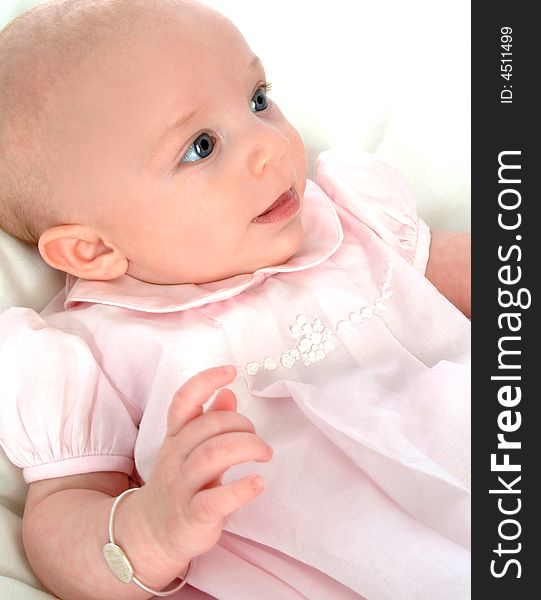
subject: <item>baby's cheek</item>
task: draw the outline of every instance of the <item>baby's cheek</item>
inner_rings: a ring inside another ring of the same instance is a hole
[[[303,141],[297,130],[291,126],[291,131],[289,137],[294,155],[295,165],[297,173],[297,193],[304,193],[304,190],[306,182],[306,155]]]

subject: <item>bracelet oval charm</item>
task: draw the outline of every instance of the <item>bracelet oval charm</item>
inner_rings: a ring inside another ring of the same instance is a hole
[[[120,581],[124,583],[133,583],[146,592],[158,597],[165,597],[173,595],[187,583],[192,565],[192,560],[189,561],[184,577],[180,579],[179,584],[175,587],[166,591],[158,591],[148,587],[135,576],[132,565],[123,550],[116,544],[113,530],[114,516],[119,502],[127,495],[137,491],[140,488],[129,488],[116,497],[111,508],[109,519],[109,542],[103,546],[103,555],[108,566],[113,575]]]
[[[103,554],[106,562],[114,576],[122,582],[125,583],[130,583],[133,579],[133,569],[128,559],[120,547],[113,543],[109,542],[103,546]]]

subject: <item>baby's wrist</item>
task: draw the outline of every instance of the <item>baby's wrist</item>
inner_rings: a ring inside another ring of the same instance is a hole
[[[170,556],[154,536],[139,496],[139,491],[124,497],[116,512],[114,522],[115,541],[129,559],[135,575],[150,588],[158,590],[165,588],[172,581],[178,577],[182,578],[190,562],[190,558]]]

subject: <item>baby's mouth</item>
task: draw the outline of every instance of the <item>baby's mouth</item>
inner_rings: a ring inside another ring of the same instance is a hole
[[[280,220],[297,212],[300,206],[300,201],[294,188],[291,188],[283,194],[262,213],[252,220],[256,223],[268,223]]]

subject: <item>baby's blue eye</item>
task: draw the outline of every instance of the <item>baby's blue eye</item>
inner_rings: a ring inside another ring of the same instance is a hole
[[[212,153],[216,139],[207,133],[204,133],[197,137],[193,144],[189,147],[187,151],[179,162],[181,163],[198,161],[199,160],[206,157]]]
[[[269,101],[266,95],[267,89],[266,87],[262,87],[257,90],[252,98],[251,103],[251,110],[254,112],[259,112],[265,110],[269,105]]]

